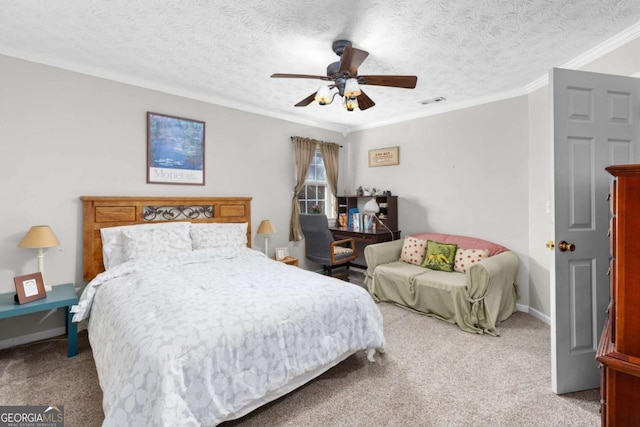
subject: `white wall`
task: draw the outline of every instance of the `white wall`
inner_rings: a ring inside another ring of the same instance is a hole
[[[348,135],[350,156],[349,181],[351,189],[360,186],[381,188],[399,196],[399,226],[403,236],[419,232],[438,232],[473,236],[504,245],[515,251],[521,260],[517,282],[521,289],[521,302],[528,305],[528,239],[527,228],[528,200],[527,191],[528,105],[526,95],[498,102],[428,117],[381,128],[366,130]],[[399,145],[400,165],[368,168],[368,150]]]
[[[529,219],[528,227],[529,241],[528,253],[530,258],[529,297],[529,307],[544,317],[550,316],[550,265],[553,253],[545,247],[546,240],[553,240],[551,221],[551,172],[550,168],[551,154],[550,116],[548,86],[544,87],[535,91],[529,95],[529,122],[528,173]],[[549,202],[549,213],[546,209]]]
[[[255,234],[261,219],[270,219],[278,231],[269,241],[270,254],[278,246],[290,246],[290,252],[303,260],[303,243],[288,243],[288,228],[294,176],[293,147],[289,136],[297,135],[340,143],[344,141],[343,134],[222,107],[11,58],[0,55],[0,158],[3,163],[0,212],[0,293],[14,292],[13,276],[37,271],[35,251],[18,248],[18,244],[31,225],[50,224],[62,244],[48,250],[45,259],[46,281],[52,285],[71,282],[82,285],[81,205],[79,197],[83,195],[138,195],[253,196],[252,211],[253,248],[262,250],[264,240]],[[146,111],[169,114],[206,121],[206,186],[193,186],[146,184]],[[3,321],[0,325],[0,342],[39,330],[46,330],[62,325],[62,315],[57,313],[53,318],[38,314]]]

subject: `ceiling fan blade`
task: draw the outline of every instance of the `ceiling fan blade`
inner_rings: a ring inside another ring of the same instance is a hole
[[[417,76],[405,76],[383,75],[369,75],[365,76],[358,76],[358,84],[385,86],[392,87],[405,88],[412,89],[416,87],[417,81]]]
[[[312,102],[314,101],[315,97],[317,92],[314,92],[309,96],[302,100],[296,104],[295,103],[295,107],[303,107],[308,105]]]
[[[360,110],[365,110],[374,106],[375,106],[375,102],[370,98],[361,90],[361,95],[357,96],[358,106]]]
[[[271,75],[271,78],[295,78],[314,79],[326,80],[325,81],[331,80],[329,77],[325,76],[314,75],[298,74],[297,74],[276,73]]]
[[[348,73],[353,76],[357,75],[357,70],[364,60],[368,57],[369,53],[365,51],[359,49],[353,48],[350,46],[346,46],[341,57],[339,72],[344,73]]]

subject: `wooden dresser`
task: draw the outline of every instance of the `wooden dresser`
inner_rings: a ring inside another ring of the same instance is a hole
[[[603,426],[640,426],[640,165],[622,165],[605,168],[615,178],[612,184],[610,199],[612,214],[610,226],[610,244],[611,250],[610,271],[611,299],[596,358],[601,364],[602,371],[601,384],[601,410]]]

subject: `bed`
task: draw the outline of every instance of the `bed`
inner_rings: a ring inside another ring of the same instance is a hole
[[[372,362],[375,351],[384,351],[382,316],[366,290],[355,285],[275,261],[250,248],[251,236],[250,198],[188,198],[82,197],[83,209],[84,279],[90,280],[74,310],[74,321],[87,321],[90,341],[103,394],[104,425],[210,426],[241,417],[258,407],[291,391],[321,374],[357,351],[365,351]]]

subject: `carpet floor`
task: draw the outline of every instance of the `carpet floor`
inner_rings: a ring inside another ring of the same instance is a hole
[[[454,325],[409,311],[391,304],[381,303],[379,307],[384,318],[387,353],[375,355],[376,363],[369,363],[363,352],[359,352],[304,386],[238,420],[226,422],[222,426],[490,426],[599,426],[599,389],[558,396],[551,391],[550,328],[528,314],[517,312],[499,326],[501,337],[482,336],[463,332]],[[62,337],[0,351],[0,405],[64,405],[66,426],[100,426],[103,420],[102,395],[86,331],[79,334],[79,354],[72,358],[66,358],[66,339]]]

